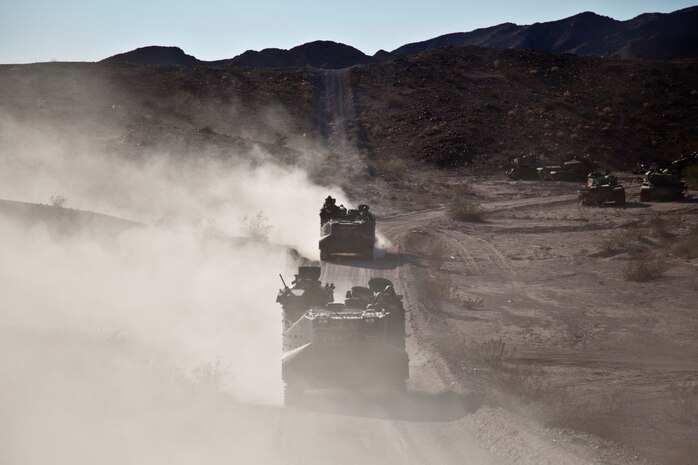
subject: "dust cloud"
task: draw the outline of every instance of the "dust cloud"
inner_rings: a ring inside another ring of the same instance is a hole
[[[137,160],[94,149],[89,140],[67,139],[48,127],[32,127],[0,117],[0,199],[45,204],[54,194],[66,197],[67,207],[45,206],[32,210],[31,218],[3,213],[9,202],[0,202],[0,416],[0,463],[179,463],[232,461],[275,462],[273,449],[265,456],[247,457],[245,450],[256,443],[249,436],[253,423],[280,401],[281,317],[275,294],[280,285],[277,273],[291,273],[295,264],[288,252],[289,246],[312,258],[317,254],[318,207],[328,192],[345,199],[337,188],[313,185],[302,170],[276,164],[259,150],[222,160],[199,152],[188,157],[174,156],[155,149]],[[121,226],[117,220],[104,218],[106,228],[79,227],[80,209],[135,221]],[[68,219],[58,229],[51,223],[62,216],[77,218],[74,229]]]

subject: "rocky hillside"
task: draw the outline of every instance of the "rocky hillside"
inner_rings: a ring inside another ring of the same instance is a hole
[[[3,114],[18,122],[45,123],[111,151],[137,156],[155,148],[189,156],[202,151],[224,157],[262,147],[267,154],[290,163],[298,161],[310,146],[322,148],[328,135],[340,129],[368,160],[370,172],[384,174],[424,166],[460,168],[482,172],[498,171],[512,156],[532,152],[555,161],[588,154],[614,168],[631,167],[636,161],[669,160],[698,149],[698,61],[664,62],[556,55],[526,50],[501,50],[477,47],[438,48],[400,59],[332,71],[309,68],[276,69],[184,67],[119,64],[69,64],[55,63],[0,67],[0,99],[3,103]],[[332,109],[327,108],[328,95],[335,99]]]
[[[352,68],[348,74],[358,100],[361,139],[369,152],[377,159],[404,158],[422,160],[442,166],[496,166],[505,162],[505,158],[523,153],[536,153],[552,160],[587,155],[617,167],[627,166],[639,160],[670,159],[698,148],[698,63],[694,61],[677,62],[631,61],[549,54],[527,50],[499,50],[473,47],[436,49],[389,63]]]

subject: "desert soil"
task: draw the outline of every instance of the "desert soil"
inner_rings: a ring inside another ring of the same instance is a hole
[[[488,452],[474,463],[633,463],[652,456],[664,463],[681,463],[681,457],[671,455],[676,444],[689,441],[696,427],[678,420],[669,388],[672,383],[696,379],[698,368],[697,322],[695,311],[696,261],[672,259],[666,274],[646,284],[625,280],[624,268],[631,260],[628,252],[604,252],[606,236],[622,230],[630,248],[635,246],[631,232],[660,213],[664,218],[680,215],[685,223],[696,224],[697,203],[638,204],[636,194],[630,194],[627,208],[579,208],[572,183],[513,182],[494,177],[472,181],[474,194],[486,211],[482,223],[461,223],[449,219],[445,208],[398,215],[379,221],[379,230],[390,242],[386,256],[373,262],[342,261],[325,264],[323,279],[336,283],[339,293],[374,276],[392,278],[405,298],[409,313],[410,391],[408,399],[383,426],[391,434],[410,435],[411,459],[424,464],[418,457],[439,457],[438,463],[472,463],[476,450]],[[499,337],[515,351],[503,363],[536,368],[530,376],[543,383],[542,391],[551,398],[563,391],[572,407],[565,420],[594,434],[585,434],[562,428],[544,428],[541,424],[552,420],[523,407],[514,393],[496,382],[496,369],[471,353],[476,345]],[[482,299],[482,305],[470,310],[456,300],[438,299],[422,290],[424,281],[435,278],[448,281],[463,296]],[[319,393],[309,408],[361,416],[361,408],[341,402],[326,402],[328,394]],[[438,271],[427,257],[436,243],[449,253]],[[590,424],[582,421],[590,404],[600,406]],[[596,437],[608,436],[628,446],[622,449]]]

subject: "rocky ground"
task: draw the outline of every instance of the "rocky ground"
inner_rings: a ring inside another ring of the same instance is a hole
[[[414,257],[414,282],[420,296],[418,312],[428,323],[421,342],[438,350],[462,384],[483,393],[496,405],[504,405],[550,425],[584,431],[623,443],[663,463],[682,463],[695,453],[686,449],[696,428],[695,395],[697,344],[695,307],[698,207],[694,201],[668,204],[639,204],[636,191],[625,208],[585,208],[577,205],[573,185],[477,178],[468,183],[470,192],[465,201],[482,204],[482,221],[460,222],[449,218],[447,211],[434,210],[402,231],[401,248]]]

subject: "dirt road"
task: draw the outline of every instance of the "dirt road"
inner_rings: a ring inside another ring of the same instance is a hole
[[[447,365],[431,346],[434,330],[432,321],[411,286],[415,278],[414,269],[419,266],[405,249],[408,236],[444,218],[443,209],[397,216],[380,222],[378,228],[391,244],[385,257],[371,262],[341,261],[323,264],[323,280],[336,283],[338,298],[349,287],[366,283],[370,277],[383,277],[393,280],[399,293],[405,296],[405,304],[408,311],[408,351],[412,362],[408,393],[404,398],[388,404],[370,393],[316,391],[309,394],[309,403],[306,409],[286,411],[274,420],[288,448],[288,463],[319,463],[331,460],[336,463],[381,463],[498,464],[502,463],[537,464],[632,463],[616,450],[590,445],[591,439],[549,431],[498,408],[486,405],[481,395],[471,391],[453,375]],[[508,286],[517,286],[516,275],[503,255],[481,238],[444,231],[440,237],[449,241],[455,254],[470,266],[493,267],[509,280]],[[501,203],[493,204],[492,208],[515,207]],[[566,199],[538,199],[543,203]]]

